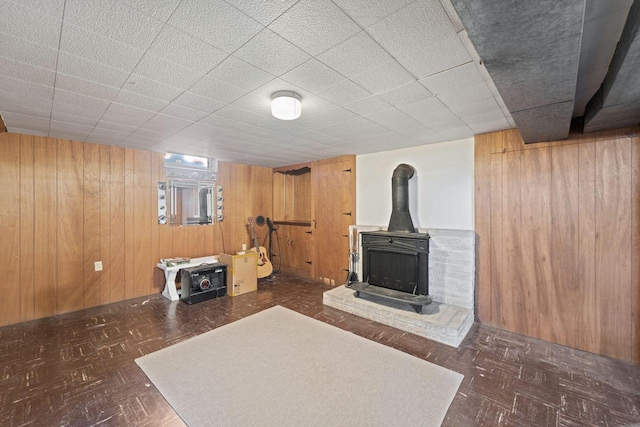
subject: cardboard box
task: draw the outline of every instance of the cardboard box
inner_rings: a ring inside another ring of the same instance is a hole
[[[241,255],[218,254],[218,257],[221,262],[227,265],[227,275],[226,282],[228,295],[233,297],[250,292],[257,291],[257,282],[258,254],[254,253],[249,253]]]

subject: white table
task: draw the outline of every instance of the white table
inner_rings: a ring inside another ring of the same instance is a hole
[[[176,283],[175,281],[178,271],[184,268],[199,266],[203,264],[210,264],[219,262],[217,256],[207,256],[205,257],[194,258],[190,260],[190,262],[171,266],[167,266],[162,263],[158,263],[157,267],[164,271],[166,283],[162,295],[172,301],[179,300],[180,296],[176,288]]]

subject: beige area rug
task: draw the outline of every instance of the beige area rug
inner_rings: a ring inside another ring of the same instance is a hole
[[[136,362],[188,426],[440,426],[463,378],[460,374],[284,308],[277,306],[140,358]]]

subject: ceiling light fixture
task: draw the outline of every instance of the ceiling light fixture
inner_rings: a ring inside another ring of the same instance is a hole
[[[279,91],[272,94],[271,111],[273,116],[278,119],[283,120],[293,120],[299,118],[301,114],[301,96],[294,92],[290,91]]]

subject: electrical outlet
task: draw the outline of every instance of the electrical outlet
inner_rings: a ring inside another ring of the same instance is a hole
[[[97,271],[101,271],[103,270],[102,261],[96,261],[98,262],[94,262],[94,269],[97,273]]]

